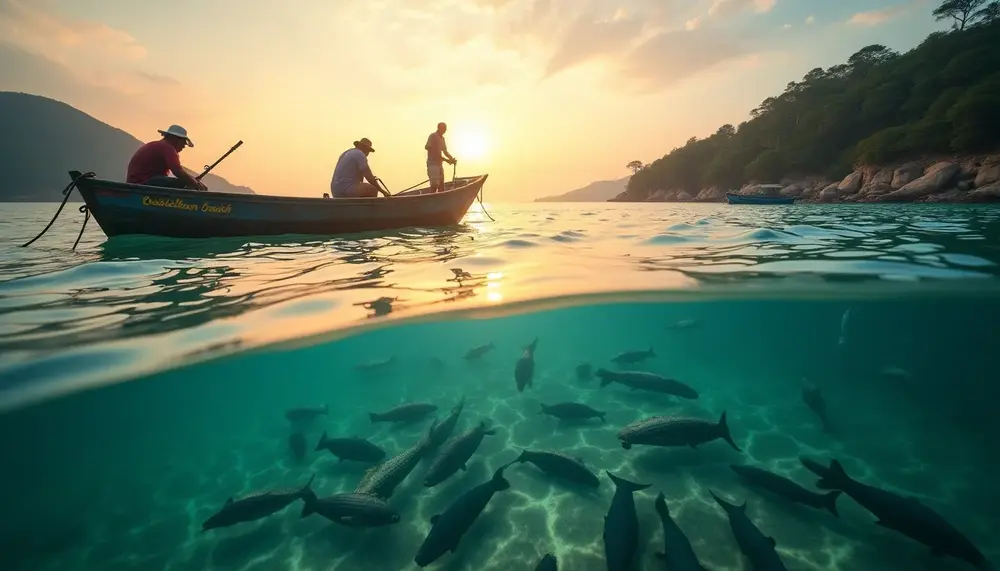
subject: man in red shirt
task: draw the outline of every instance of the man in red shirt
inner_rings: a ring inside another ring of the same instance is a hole
[[[185,148],[194,146],[185,129],[177,125],[172,125],[166,130],[157,130],[163,136],[161,140],[146,143],[137,150],[129,162],[126,179],[127,183],[153,186],[199,190],[207,190],[206,186],[182,168],[179,159],[179,152]],[[173,173],[174,177],[168,176],[168,172]]]

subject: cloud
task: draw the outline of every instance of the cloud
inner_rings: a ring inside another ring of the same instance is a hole
[[[722,30],[695,29],[690,31],[680,30],[665,31],[652,37],[633,50],[622,63],[618,71],[634,89],[644,92],[657,91],[673,85],[725,62],[750,54],[747,46],[731,38],[729,34]]]
[[[814,15],[810,15],[805,19],[805,23],[808,25],[815,23],[816,19]]]
[[[903,15],[914,7],[910,4],[904,4],[902,5],[891,6],[881,9],[856,13],[848,20],[848,24],[864,27],[872,27],[880,25],[897,18]]]
[[[54,12],[40,8],[47,2],[40,0],[29,4],[22,0],[0,0],[0,35],[9,42],[63,64],[81,60],[110,59],[129,61],[141,60],[147,56],[146,48],[129,34],[100,23],[64,18]]]
[[[758,13],[766,13],[773,9],[777,0],[715,0],[707,13],[711,16],[728,16],[735,15],[748,10],[752,10]]]
[[[557,47],[550,57],[546,66],[545,76],[549,77],[561,71],[583,62],[600,57],[615,57],[626,51],[643,30],[643,21],[632,18],[624,18],[601,21],[595,20],[592,14],[584,14],[579,16],[557,42]]]

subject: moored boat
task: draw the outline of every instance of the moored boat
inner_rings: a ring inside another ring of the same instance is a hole
[[[488,175],[457,178],[447,183],[444,191],[430,194],[427,187],[405,191],[388,198],[317,198],[253,195],[186,190],[124,183],[80,175],[76,170],[69,175],[74,179],[88,209],[108,237],[131,234],[142,234],[168,237],[199,238],[293,234],[330,235],[411,227],[430,227],[454,225],[461,221],[481,191]]]
[[[726,196],[729,204],[754,204],[758,205],[771,204],[791,204],[795,202],[795,197],[783,196],[780,193],[783,187],[779,184],[762,184],[755,187],[757,192],[750,194],[743,194],[727,192]]]
[[[755,204],[759,205],[766,204],[791,204],[795,202],[795,197],[777,196],[751,195],[743,195],[731,193],[726,193],[727,200],[729,204]]]

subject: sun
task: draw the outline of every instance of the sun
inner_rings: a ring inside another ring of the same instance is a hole
[[[485,130],[481,129],[469,128],[471,129],[456,130],[452,138],[452,144],[448,146],[454,157],[460,161],[465,160],[480,160],[486,157],[490,150],[489,138]]]

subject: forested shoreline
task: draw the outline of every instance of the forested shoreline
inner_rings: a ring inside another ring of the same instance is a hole
[[[808,179],[817,186],[839,180],[868,166],[882,166],[946,155],[963,156],[987,155],[1000,147],[1000,1],[948,0],[933,11],[936,17],[955,21],[952,31],[932,33],[916,47],[902,54],[878,44],[861,48],[843,64],[810,70],[801,81],[790,82],[782,94],[767,99],[751,112],[750,119],[736,126],[726,124],[704,140],[695,138],[652,163],[635,169],[624,193],[614,200],[645,201],[656,195],[668,200],[684,200],[709,195],[718,198],[719,191],[706,193],[706,189],[736,189],[748,184]],[[975,168],[983,166],[977,158]]]

